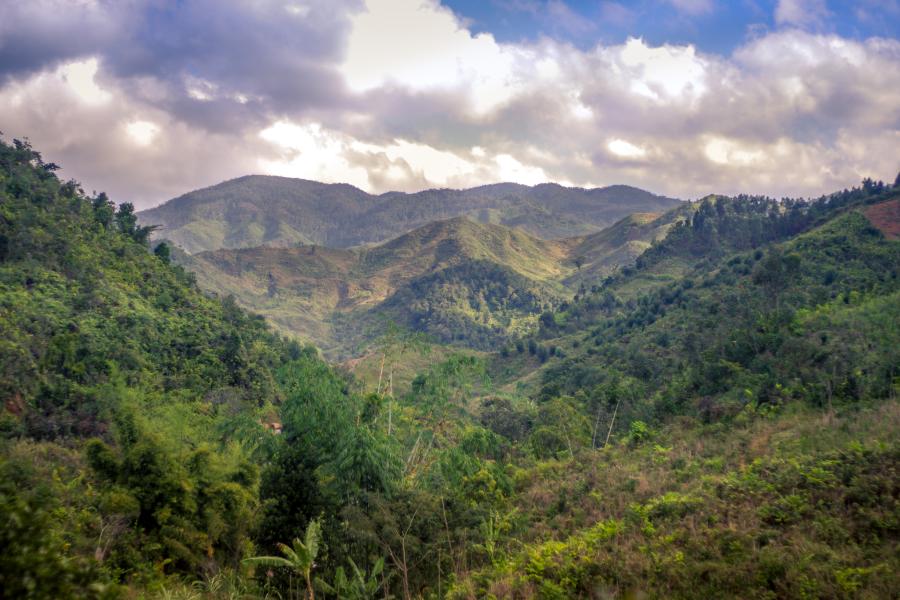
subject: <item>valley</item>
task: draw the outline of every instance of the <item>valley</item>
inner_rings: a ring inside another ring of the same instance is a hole
[[[900,243],[895,237],[900,185],[873,181],[812,200],[713,195],[648,212],[645,206],[605,223],[531,229],[460,214],[400,227],[376,242],[375,229],[299,239],[209,235],[184,250],[126,204],[63,181],[27,142],[0,145],[0,523],[0,582],[6,596],[44,598],[504,598],[891,597],[900,573],[900,436]],[[609,214],[603,199],[584,213]],[[337,189],[323,185],[322,205]]]
[[[667,230],[683,211],[662,216],[644,213],[628,217],[596,234],[558,240],[541,240],[519,229],[475,222],[465,217],[433,222],[382,244],[344,249],[310,245],[208,251],[197,254],[176,253],[174,260],[194,272],[202,288],[224,296],[233,295],[239,304],[266,317],[278,330],[315,344],[332,357],[348,357],[362,352],[388,321],[427,334],[436,341],[483,350],[535,330],[539,314],[566,303],[585,281],[598,280],[629,264]]]

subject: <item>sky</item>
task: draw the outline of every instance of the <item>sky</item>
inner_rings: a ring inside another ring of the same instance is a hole
[[[61,176],[79,180],[87,191],[106,191],[115,200],[147,208],[191,190],[247,174],[270,174],[352,184],[373,193],[441,187],[461,188],[501,181],[535,184],[549,181],[586,188],[622,183],[689,200],[711,193],[816,196],[857,184],[864,176],[893,181],[900,165],[900,0],[633,0],[287,0],[0,0],[0,129],[6,139],[27,137],[47,160],[62,165]]]

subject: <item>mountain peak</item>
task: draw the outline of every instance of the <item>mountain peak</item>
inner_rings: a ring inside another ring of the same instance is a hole
[[[156,208],[138,213],[143,224],[160,226],[158,234],[191,253],[222,248],[237,248],[270,245],[316,244],[343,248],[386,241],[433,221],[465,217],[483,224],[499,224],[520,228],[540,238],[554,239],[587,234],[600,230],[632,212],[661,212],[678,205],[678,201],[626,186],[588,190],[546,183],[531,187],[513,183],[497,183],[464,190],[432,189],[414,193],[392,192],[374,196],[348,184],[328,184],[309,180],[263,175],[248,175],[182,195]]]

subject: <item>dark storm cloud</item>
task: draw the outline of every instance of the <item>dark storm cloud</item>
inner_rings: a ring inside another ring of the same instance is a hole
[[[38,0],[34,1],[12,1],[0,3],[0,85],[15,77],[23,77],[55,65],[62,61],[92,54],[114,45],[119,37],[119,27],[124,3],[55,1]]]
[[[89,56],[99,57],[99,79],[114,79],[139,100],[164,109],[186,122],[214,131],[253,127],[275,114],[298,114],[309,107],[339,105],[345,93],[342,80],[334,68],[340,61],[349,22],[349,9],[359,8],[359,2],[334,0],[310,2],[222,2],[217,0],[163,1],[69,2],[38,0],[6,3],[0,9],[0,78],[21,78],[63,62]],[[153,80],[156,95],[141,94],[140,81]],[[203,99],[196,93],[205,87]]]

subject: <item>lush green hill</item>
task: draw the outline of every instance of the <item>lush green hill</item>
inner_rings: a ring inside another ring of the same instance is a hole
[[[590,287],[621,268],[629,266],[654,243],[663,240],[672,226],[688,218],[693,209],[691,204],[687,203],[662,214],[654,213],[635,213],[594,234],[568,239],[567,252],[578,269],[564,280],[568,287],[575,288],[583,286]]]
[[[259,454],[272,438],[259,422],[271,418],[284,395],[275,371],[293,359],[316,354],[272,335],[262,319],[201,293],[185,270],[169,265],[163,249],[153,255],[145,243],[150,231],[137,226],[130,205],[115,206],[103,194],[87,198],[74,182],[62,183],[26,143],[0,144],[0,396],[4,403],[0,425],[0,505],[3,545],[0,576],[5,597],[82,597],[113,593],[113,587],[90,583],[140,582],[165,572],[198,573],[207,567],[235,567],[250,548],[251,516],[258,510]]]
[[[544,461],[519,474],[505,546],[499,543],[489,566],[464,578],[454,591],[455,597],[590,597],[646,594],[650,597],[887,597],[896,589],[900,543],[900,477],[896,465],[900,442],[897,395],[900,390],[900,243],[890,238],[899,190],[867,181],[865,186],[813,202],[776,202],[762,198],[709,198],[695,206],[692,215],[638,259],[636,266],[609,278],[562,311],[542,320],[541,334],[498,358],[494,372],[513,379],[524,376],[538,407],[512,400],[498,417],[496,401],[482,408],[483,419],[498,431],[509,431]],[[531,373],[541,362],[524,347],[560,349],[544,355],[545,364],[536,376]]]
[[[434,222],[378,246],[342,249],[308,246],[285,248],[266,247],[208,252],[178,258],[197,275],[200,286],[223,295],[233,294],[238,302],[266,316],[280,330],[311,341],[340,357],[356,352],[359,345],[372,340],[388,320],[428,334],[442,343],[459,342],[474,348],[487,348],[512,332],[524,333],[535,324],[537,314],[563,301],[568,294],[557,282],[573,271],[566,244],[540,240],[520,230],[479,223],[460,217]]]
[[[271,334],[262,318],[200,292],[190,274],[170,263],[166,245],[150,252],[147,229],[137,226],[130,204],[116,206],[103,194],[87,197],[75,182],[61,182],[26,142],[0,143],[0,552],[0,587],[3,598],[173,597],[248,597],[292,594],[289,576],[253,579],[253,567],[242,560],[257,553],[277,553],[277,544],[301,535],[313,517],[324,519],[330,551],[321,555],[319,572],[330,579],[348,556],[338,518],[343,506],[359,506],[361,494],[383,489],[362,461],[383,450],[385,435],[361,418],[368,401],[349,390],[351,384],[319,359],[315,351]],[[378,466],[390,471],[396,458],[380,456]],[[360,565],[368,561],[365,549],[353,555]],[[279,505],[289,489],[290,511]],[[284,419],[285,435],[274,433]]]
[[[196,274],[200,287],[221,295],[233,295],[239,304],[263,315],[280,331],[314,343],[336,358],[359,354],[388,321],[431,335],[436,341],[489,350],[512,336],[525,336],[536,328],[538,314],[568,301],[574,292],[621,267],[633,265],[638,255],[666,234],[672,224],[684,219],[690,204],[659,215],[642,213],[628,216],[597,234],[551,241],[538,239],[519,229],[475,222],[465,217],[433,222],[380,245],[340,249],[309,245],[221,250],[190,255],[175,250],[175,260]]]
[[[812,202],[712,197],[662,218],[634,217],[593,239],[546,242],[515,231],[457,220],[439,222],[372,249],[330,250],[318,247],[215,252],[220,269],[238,280],[261,264],[280,271],[253,285],[276,298],[287,281],[301,289],[347,273],[392,290],[377,306],[414,315],[502,315],[525,280],[543,288],[579,272],[571,248],[584,250],[582,276],[614,248],[642,239],[651,244],[632,265],[583,286],[572,301],[544,311],[534,332],[490,355],[442,350],[423,357],[416,336],[390,329],[361,367],[379,382],[367,385],[323,363],[314,352],[269,333],[262,319],[201,293],[188,273],[170,264],[166,245],[151,252],[131,210],[59,180],[26,144],[0,145],[0,585],[4,598],[183,598],[302,597],[311,589],[321,598],[483,598],[886,598],[900,587],[900,353],[900,241],[895,240],[899,187],[873,183]],[[420,327],[475,325],[444,319]],[[368,310],[345,325],[363,327]],[[346,301],[365,304],[367,296],[344,294]],[[392,386],[394,372],[409,384]]]
[[[342,248],[385,241],[432,222],[465,215],[479,222],[519,227],[541,238],[552,239],[584,234],[599,230],[632,213],[662,211],[677,205],[678,201],[626,186],[616,186],[594,189],[568,188],[551,183],[531,187],[514,184],[499,184],[464,190],[429,190],[412,194],[394,192],[373,196],[346,184],[327,184],[297,179],[263,176],[247,176],[189,193],[138,215],[142,223],[162,226],[158,234],[192,253],[223,248],[241,248],[268,245],[314,244]]]

